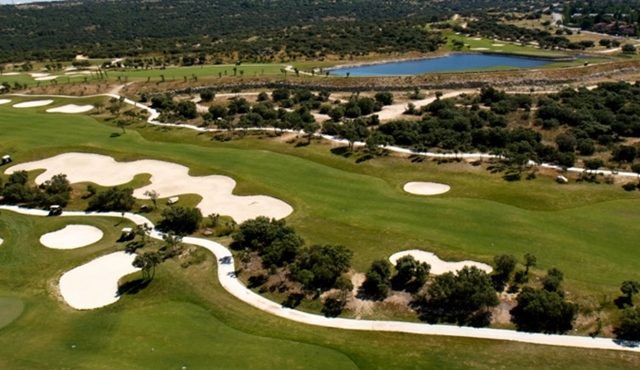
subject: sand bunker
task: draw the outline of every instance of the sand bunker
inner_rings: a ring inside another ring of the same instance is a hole
[[[51,75],[48,73],[30,73],[30,75],[34,78],[38,78],[45,77]]]
[[[481,51],[485,50],[489,50],[488,48],[484,47],[478,47],[474,48],[471,48],[471,50]]]
[[[92,73],[89,71],[74,71],[76,70],[69,72],[65,72],[65,75],[89,75]]]
[[[39,185],[56,174],[65,173],[71,183],[84,182],[92,182],[105,186],[115,186],[130,182],[136,174],[147,173],[151,174],[150,185],[135,190],[133,195],[138,198],[146,198],[145,191],[154,190],[164,198],[190,193],[199,194],[203,199],[198,205],[204,215],[215,214],[229,215],[238,223],[260,216],[264,216],[280,219],[285,217],[293,212],[292,207],[283,201],[267,196],[238,196],[231,194],[236,184],[234,180],[226,176],[215,175],[198,177],[190,177],[188,168],[178,164],[154,160],[141,160],[132,162],[120,163],[110,157],[96,154],[78,153],[67,153],[39,161],[20,164],[7,169],[5,173],[10,174],[16,171],[24,170],[47,169],[35,179]]]
[[[46,76],[42,77],[38,77],[34,79],[37,81],[44,81],[53,80],[59,77],[60,76]]]
[[[9,99],[0,99],[0,105],[9,103],[10,102],[12,101]]]
[[[421,195],[435,195],[445,193],[450,190],[450,186],[445,184],[436,183],[430,182],[409,182],[404,185],[403,189],[407,192],[412,194]]]
[[[495,44],[492,44],[492,46],[499,47],[504,46],[504,44],[497,43],[493,43]]]
[[[471,39],[477,41],[479,41],[483,39],[479,37],[475,37]]]
[[[99,229],[93,226],[85,225],[68,225],[60,230],[42,235],[40,238],[40,243],[49,248],[56,249],[73,249],[83,247],[94,243],[100,240],[104,233]]]
[[[2,237],[1,239],[0,237],[0,245],[2,245],[3,241]]]
[[[32,101],[20,103],[13,105],[14,108],[27,108],[43,106],[53,103],[53,100],[39,100],[37,101]]]
[[[54,108],[47,109],[46,112],[51,113],[68,113],[72,114],[77,113],[81,113],[89,111],[93,109],[95,107],[92,105],[84,105],[80,106],[73,104],[69,104],[67,105],[66,105]]]
[[[9,73],[4,73],[0,75],[1,76],[13,76],[21,74],[18,72],[7,72]]]
[[[111,254],[98,258],[88,263],[75,268],[63,274],[60,279],[59,284],[60,292],[64,300],[72,307],[78,309],[92,309],[102,307],[116,302],[119,298],[118,293],[118,281],[122,277],[140,270],[131,265],[134,260],[136,255],[123,252],[116,252]]]
[[[472,261],[465,261],[453,262],[443,261],[433,253],[420,250],[408,250],[393,254],[389,259],[391,263],[395,264],[398,259],[407,255],[412,255],[417,261],[428,263],[431,267],[430,274],[437,275],[443,274],[447,272],[454,272],[459,270],[466,266],[474,266],[481,270],[485,271],[487,273],[491,273],[493,270],[491,266],[483,263]]]

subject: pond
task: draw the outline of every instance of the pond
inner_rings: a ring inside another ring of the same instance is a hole
[[[544,59],[538,59],[500,55],[476,54],[454,54],[440,58],[427,59],[379,64],[374,65],[349,67],[332,70],[331,73],[339,75],[346,75],[347,71],[352,76],[373,76],[396,75],[412,75],[432,72],[455,71],[465,71],[489,68],[494,67],[505,67],[528,68],[540,67],[549,64],[558,62],[558,60]]]

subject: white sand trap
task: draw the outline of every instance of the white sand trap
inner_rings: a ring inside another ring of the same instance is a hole
[[[0,239],[0,245],[4,244],[3,243],[3,239],[1,237]]]
[[[81,113],[89,111],[93,109],[95,107],[92,105],[84,105],[80,106],[73,104],[69,104],[67,105],[66,105],[54,108],[47,109],[46,112],[51,113],[68,113],[72,114],[77,113]]]
[[[56,249],[73,249],[83,247],[94,243],[100,240],[104,233],[99,229],[93,226],[85,225],[67,225],[62,229],[49,233],[45,234],[40,237],[40,243],[49,248]]]
[[[430,182],[409,182],[404,185],[403,189],[407,192],[412,194],[421,195],[435,195],[445,193],[450,190],[450,186],[445,184],[436,183]]]
[[[151,173],[150,185],[133,190],[136,198],[147,198],[144,191],[155,190],[162,198],[191,193],[202,195],[202,201],[197,205],[205,216],[214,213],[231,216],[238,223],[260,216],[264,216],[280,219],[292,213],[293,209],[290,205],[276,198],[261,195],[253,196],[238,196],[231,194],[236,184],[230,177],[215,175],[199,177],[190,177],[188,168],[178,164],[154,160],[141,160],[132,162],[120,163],[110,157],[96,154],[78,153],[68,153],[38,161],[20,164],[9,168],[4,172],[8,174],[22,170],[47,169],[35,179],[39,185],[56,174],[65,173],[70,182],[92,182],[105,186],[114,186],[130,182],[136,174]]]
[[[10,102],[12,101],[9,99],[0,99],[0,105],[9,103]]]
[[[489,50],[488,48],[484,47],[479,47],[475,48],[471,48],[471,50],[481,51],[485,50]]]
[[[483,39],[479,37],[475,37],[471,39],[477,41],[479,41]]]
[[[3,73],[2,76],[13,76],[21,74],[18,72],[9,72],[7,73]]]
[[[73,71],[69,72],[65,72],[65,75],[89,75],[92,73],[89,71]]]
[[[34,79],[37,81],[46,81],[53,80],[59,77],[60,76],[47,76],[43,77],[38,77]]]
[[[499,47],[504,46],[504,44],[497,43],[493,43],[495,44],[492,44],[492,46]]]
[[[472,261],[465,261],[453,262],[443,261],[433,253],[420,250],[406,250],[393,254],[389,259],[392,264],[395,264],[398,259],[407,255],[412,255],[417,261],[428,263],[431,267],[430,274],[437,275],[443,274],[447,272],[454,272],[460,270],[465,266],[474,266],[481,270],[485,271],[487,273],[491,273],[493,270],[491,266],[483,263]]]
[[[135,254],[128,254],[124,252],[116,252],[111,254],[100,257],[88,263],[75,268],[63,274],[60,279],[59,284],[60,292],[64,300],[72,307],[78,309],[93,309],[105,306],[116,302],[119,298],[117,293],[118,287],[118,280],[124,276],[140,270],[131,265],[135,258]]]
[[[48,73],[30,73],[30,75],[34,78],[38,78],[45,77],[51,75]]]
[[[44,106],[53,103],[53,100],[39,100],[37,101],[32,101],[20,103],[13,105],[14,108],[27,108]]]

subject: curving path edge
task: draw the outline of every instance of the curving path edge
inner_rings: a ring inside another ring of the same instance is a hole
[[[425,152],[414,151],[406,148],[391,146],[380,146],[390,151],[400,153],[435,158],[462,159],[480,159],[503,158],[499,155],[480,153],[447,153]],[[164,123],[156,120],[161,115],[158,111],[150,107],[127,98],[123,102],[137,108],[145,110],[150,114],[147,122],[154,125],[161,126],[185,128],[201,132],[220,132],[227,131],[224,129],[204,128],[186,124]],[[639,174],[632,172],[621,172],[609,170],[590,170],[578,167],[572,167],[565,169],[569,172],[590,172],[597,175],[629,177],[637,178]],[[83,96],[52,95],[9,94],[9,95],[25,97],[52,97],[78,99],[102,96],[120,99],[120,95],[109,93]],[[403,114],[405,103],[401,103],[383,107],[383,112],[388,111],[388,116],[384,119],[392,119]],[[303,133],[302,131],[288,130],[266,127],[259,127],[255,128],[236,128],[235,131],[250,131],[255,130],[281,132]],[[322,134],[315,134],[315,135],[334,142],[348,145],[348,141],[334,136]],[[427,105],[437,98],[431,97],[422,100],[413,102],[417,108]],[[530,164],[536,164],[543,168],[562,170],[561,166],[545,163],[538,164],[530,160]],[[441,98],[453,98],[470,90],[462,90],[443,95]],[[363,142],[356,142],[352,145],[360,147],[367,145]],[[253,93],[239,93],[232,96],[254,94]],[[221,96],[227,94],[218,94]]]
[[[261,310],[282,318],[305,324],[339,329],[354,330],[399,332],[414,334],[447,336],[510,341],[534,344],[594,349],[630,351],[640,353],[640,342],[623,341],[606,338],[596,338],[566,335],[529,333],[500,329],[463,327],[392,321],[362,320],[339,318],[329,318],[286,308],[250,290],[236,278],[234,260],[230,251],[220,244],[212,241],[193,237],[185,237],[182,242],[202,247],[213,253],[217,259],[218,277],[220,283],[225,290],[242,301]],[[0,209],[33,216],[47,216],[49,212],[42,210],[30,209],[13,206],[0,205]],[[120,212],[107,212],[103,213],[74,211],[64,211],[61,216],[76,216],[123,217]],[[139,225],[145,223],[153,225],[146,217],[132,213],[125,213],[124,217]],[[162,234],[154,229],[150,236],[156,239],[162,240]]]

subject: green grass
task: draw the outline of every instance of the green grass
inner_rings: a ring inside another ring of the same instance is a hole
[[[553,58],[565,58],[571,56],[561,52],[551,51],[539,49],[529,46],[525,46],[514,44],[509,42],[497,41],[490,39],[482,38],[479,40],[475,40],[475,37],[466,37],[461,35],[457,35],[453,32],[449,31],[450,32],[443,32],[443,36],[447,37],[449,41],[447,47],[451,48],[453,40],[458,40],[464,42],[465,45],[469,45],[469,49],[465,47],[462,51],[474,51],[473,48],[485,48],[484,52],[498,52],[506,54],[512,54],[516,55]],[[494,44],[502,44],[502,46],[494,46]]]
[[[138,294],[125,296],[113,305],[90,311],[77,311],[70,308],[57,297],[56,283],[63,272],[97,256],[123,248],[115,242],[118,219],[101,218],[33,217],[3,211],[0,220],[0,233],[7,238],[0,251],[0,295],[9,295],[25,301],[25,311],[19,318],[0,330],[0,369],[84,368],[89,369],[180,369],[183,365],[188,368],[255,369],[433,369],[506,368],[537,369],[541,368],[566,369],[637,368],[640,364],[640,354],[540,346],[506,342],[402,334],[337,330],[298,324],[272,316],[247,305],[224,291],[217,280],[215,259],[207,251],[205,261],[185,269],[171,259],[160,266],[153,282]],[[105,232],[105,237],[93,246],[65,251],[47,249],[37,243],[39,235],[64,223],[94,224]]]
[[[232,176],[238,183],[235,194],[264,194],[279,197],[292,205],[295,211],[287,220],[311,243],[343,244],[354,250],[354,267],[363,272],[374,259],[384,258],[401,249],[419,248],[435,252],[444,259],[470,259],[489,262],[496,253],[512,253],[519,257],[528,252],[538,256],[537,274],[555,265],[565,273],[567,287],[576,299],[588,294],[596,301],[604,294],[615,297],[621,281],[636,277],[640,257],[634,247],[640,226],[640,194],[625,192],[617,186],[582,184],[557,185],[550,176],[530,181],[507,182],[482,168],[459,163],[439,164],[427,160],[419,164],[397,157],[378,158],[358,164],[351,158],[330,154],[330,145],[314,143],[304,148],[272,141],[265,137],[220,143],[191,130],[160,128],[146,124],[129,126],[126,134],[114,138],[109,135],[118,130],[84,115],[45,114],[43,108],[15,109],[8,105],[0,106],[0,152],[11,154],[16,164],[74,150],[112,155],[119,161],[152,158],[188,165],[192,175],[223,174]],[[80,361],[88,367],[113,367],[142,368],[152,354],[141,349],[153,347],[159,339],[172,349],[169,356],[178,360],[196,358],[200,365],[215,359],[208,349],[217,341],[224,347],[228,337],[214,337],[204,332],[196,347],[167,344],[190,337],[183,333],[223,324],[244,334],[313,345],[339,352],[330,354],[331,368],[353,365],[342,360],[343,353],[360,368],[495,368],[507,363],[511,367],[547,367],[578,368],[586,364],[595,368],[618,366],[638,367],[639,356],[464,339],[423,337],[400,334],[348,332],[305,326],[274,318],[236,300],[218,287],[213,260],[184,270],[167,262],[150,288],[135,296],[127,296],[113,306],[93,312],[74,312],[55,298],[55,283],[62,272],[121,246],[105,242],[73,251],[54,251],[38,247],[36,236],[77,220],[61,218],[30,218],[3,212],[0,218],[0,234],[6,241],[0,248],[0,296],[16,296],[26,302],[25,314],[0,331],[0,368],[42,368],[51,361],[57,367],[75,367]],[[412,196],[401,191],[404,182],[415,180],[446,182],[453,187],[449,193],[435,197]],[[114,227],[115,220],[91,220],[106,233],[105,240],[116,240],[122,225]],[[90,344],[86,353],[77,357],[68,345],[79,341],[78,337]],[[308,359],[326,355],[299,349]],[[107,338],[98,338],[85,332],[106,332]],[[18,351],[17,343],[28,343],[29,351]],[[61,320],[45,320],[53,311]],[[271,368],[283,363],[263,361]],[[208,325],[193,325],[192,317]],[[171,333],[156,340],[160,331]],[[281,345],[267,342],[266,349]],[[159,332],[150,331],[156,322]],[[622,355],[627,362],[615,362]],[[173,316],[175,323],[164,323]]]
[[[288,219],[312,243],[340,243],[354,249],[354,267],[363,272],[373,259],[386,257],[399,250],[417,248],[433,251],[445,259],[472,259],[488,262],[498,253],[511,253],[519,257],[526,253],[537,254],[541,271],[555,266],[564,271],[569,283],[593,293],[615,292],[621,281],[634,277],[640,257],[632,248],[639,229],[640,214],[636,211],[640,198],[637,193],[628,193],[615,186],[580,184],[559,187],[549,178],[509,183],[480,169],[469,174],[470,166],[438,166],[432,162],[413,164],[405,160],[379,159],[355,166],[351,160],[328,154],[328,148],[314,146],[293,150],[285,144],[270,144],[264,140],[224,143],[211,142],[208,137],[186,129],[163,129],[148,126],[139,132],[130,127],[125,135],[115,138],[109,136],[113,129],[103,125],[86,116],[60,117],[27,110],[0,107],[0,128],[4,133],[1,151],[12,154],[16,163],[68,151],[87,151],[113,155],[119,160],[154,158],[182,163],[190,167],[193,175],[220,173],[232,176],[238,183],[237,194],[267,194],[283,199],[292,205],[295,211]],[[445,182],[452,186],[452,192],[440,197],[422,197],[405,194],[400,189],[409,180],[427,180]]]
[[[12,297],[0,297],[0,329],[8,325],[20,316],[24,310],[24,303],[22,300]]]

